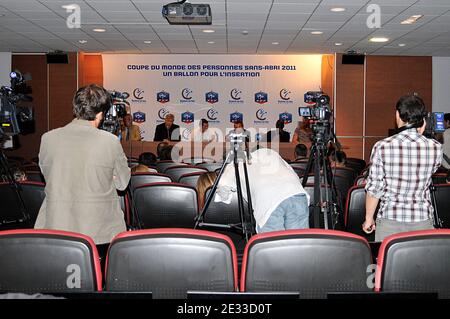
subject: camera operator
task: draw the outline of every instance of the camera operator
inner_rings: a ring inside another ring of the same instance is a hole
[[[126,114],[123,119],[123,127],[121,131],[121,136],[123,141],[141,141],[141,134],[140,129],[138,125],[132,124],[133,123],[132,116],[131,114]]]
[[[40,229],[52,229],[70,231],[84,234],[90,236],[99,247],[100,256],[106,252],[107,245],[115,235],[126,230],[123,213],[121,209],[116,189],[123,190],[127,187],[130,177],[130,172],[124,152],[117,137],[111,133],[98,129],[103,119],[104,113],[111,107],[111,97],[107,90],[97,85],[89,85],[78,90],[73,100],[73,112],[76,118],[66,126],[47,132],[42,136],[39,155],[39,165],[46,181],[45,198],[38,215],[35,228]]]
[[[449,159],[450,157],[450,113],[445,113],[444,115],[444,119],[445,131],[443,134],[443,152]],[[450,163],[444,156],[442,163],[442,164],[446,169],[450,169]]]
[[[303,144],[310,148],[312,144],[312,134],[313,136],[312,130],[309,126],[309,124],[303,116],[301,116],[297,126],[295,129],[294,134],[292,139],[292,143],[297,144]]]
[[[386,237],[393,234],[415,230],[432,229],[433,225],[432,219],[433,211],[429,188],[432,175],[440,166],[442,159],[442,146],[435,140],[426,138],[422,135],[426,125],[425,118],[427,114],[423,100],[418,96],[413,94],[401,97],[396,106],[396,120],[400,133],[377,142],[373,148],[371,156],[371,165],[366,185],[366,217],[362,228],[367,233],[372,233],[376,227],[375,240],[380,242]],[[379,207],[377,220],[375,226],[374,215],[379,202]]]

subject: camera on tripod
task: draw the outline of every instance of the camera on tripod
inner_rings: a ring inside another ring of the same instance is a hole
[[[310,119],[310,120],[322,122],[325,121],[329,121],[332,113],[329,105],[330,97],[321,91],[309,91],[304,94],[304,102],[310,104],[315,104],[311,107],[299,107],[299,115]]]
[[[445,130],[444,117],[444,112],[429,112],[425,118],[426,124],[425,130],[423,134],[425,136],[429,138],[436,138],[437,133],[438,134],[442,134]]]
[[[28,102],[34,100],[27,94],[31,93],[31,89],[24,83],[32,78],[30,75],[23,75],[17,70],[10,73],[11,86],[2,86],[0,89],[0,126],[6,136],[15,136],[19,134],[26,134],[34,132],[33,109],[31,106],[22,106],[18,107],[17,105],[20,101],[24,101]]]
[[[100,127],[101,129],[109,132],[116,135],[120,132],[120,119],[124,117],[127,113],[127,106],[131,105],[126,100],[130,97],[129,93],[125,92],[110,91],[112,103],[108,111],[105,113],[103,121]]]
[[[230,143],[234,145],[237,144],[241,145],[246,142],[247,137],[248,136],[243,133],[230,133],[229,138]]]

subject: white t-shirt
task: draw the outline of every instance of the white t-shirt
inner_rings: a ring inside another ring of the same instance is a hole
[[[247,165],[250,190],[255,220],[259,227],[263,227],[272,213],[284,200],[297,194],[306,194],[309,206],[309,196],[302,186],[299,177],[289,164],[283,160],[279,154],[271,149],[264,148],[251,153],[251,157],[250,161]],[[227,165],[219,183],[215,198],[215,202],[223,202],[229,204],[231,201],[231,193],[236,191],[236,185],[234,167],[232,163]],[[243,195],[247,201],[247,195],[243,165],[241,162],[239,165],[239,171]]]
[[[191,140],[195,142],[207,142],[216,141],[216,136],[213,131],[214,130],[208,129],[204,132],[202,132],[202,130],[198,128],[199,129],[194,129],[193,132],[191,136]]]

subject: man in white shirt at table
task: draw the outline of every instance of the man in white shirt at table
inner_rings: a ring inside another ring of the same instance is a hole
[[[258,233],[277,231],[292,229],[302,229],[309,228],[309,196],[302,186],[299,177],[289,164],[284,161],[278,153],[270,149],[262,148],[251,153],[251,159],[247,165],[249,181],[250,192],[253,208],[253,212],[256,223],[256,229]],[[219,182],[215,198],[215,202],[223,202],[227,204],[231,203],[232,192],[236,192],[236,184],[234,168],[233,164],[228,164]],[[239,163],[240,180],[244,199],[247,200],[247,194],[243,164]]]
[[[191,140],[195,142],[210,142],[217,141],[217,137],[213,129],[209,129],[209,123],[206,119],[202,118],[199,123],[199,127],[194,129],[191,135]]]

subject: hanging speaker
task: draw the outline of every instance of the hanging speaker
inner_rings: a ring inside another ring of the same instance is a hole
[[[364,64],[365,59],[365,55],[359,54],[344,54],[342,57],[342,64],[355,64],[359,65]]]
[[[53,52],[46,54],[47,64],[68,64],[69,62],[68,54],[67,53],[59,52]]]

